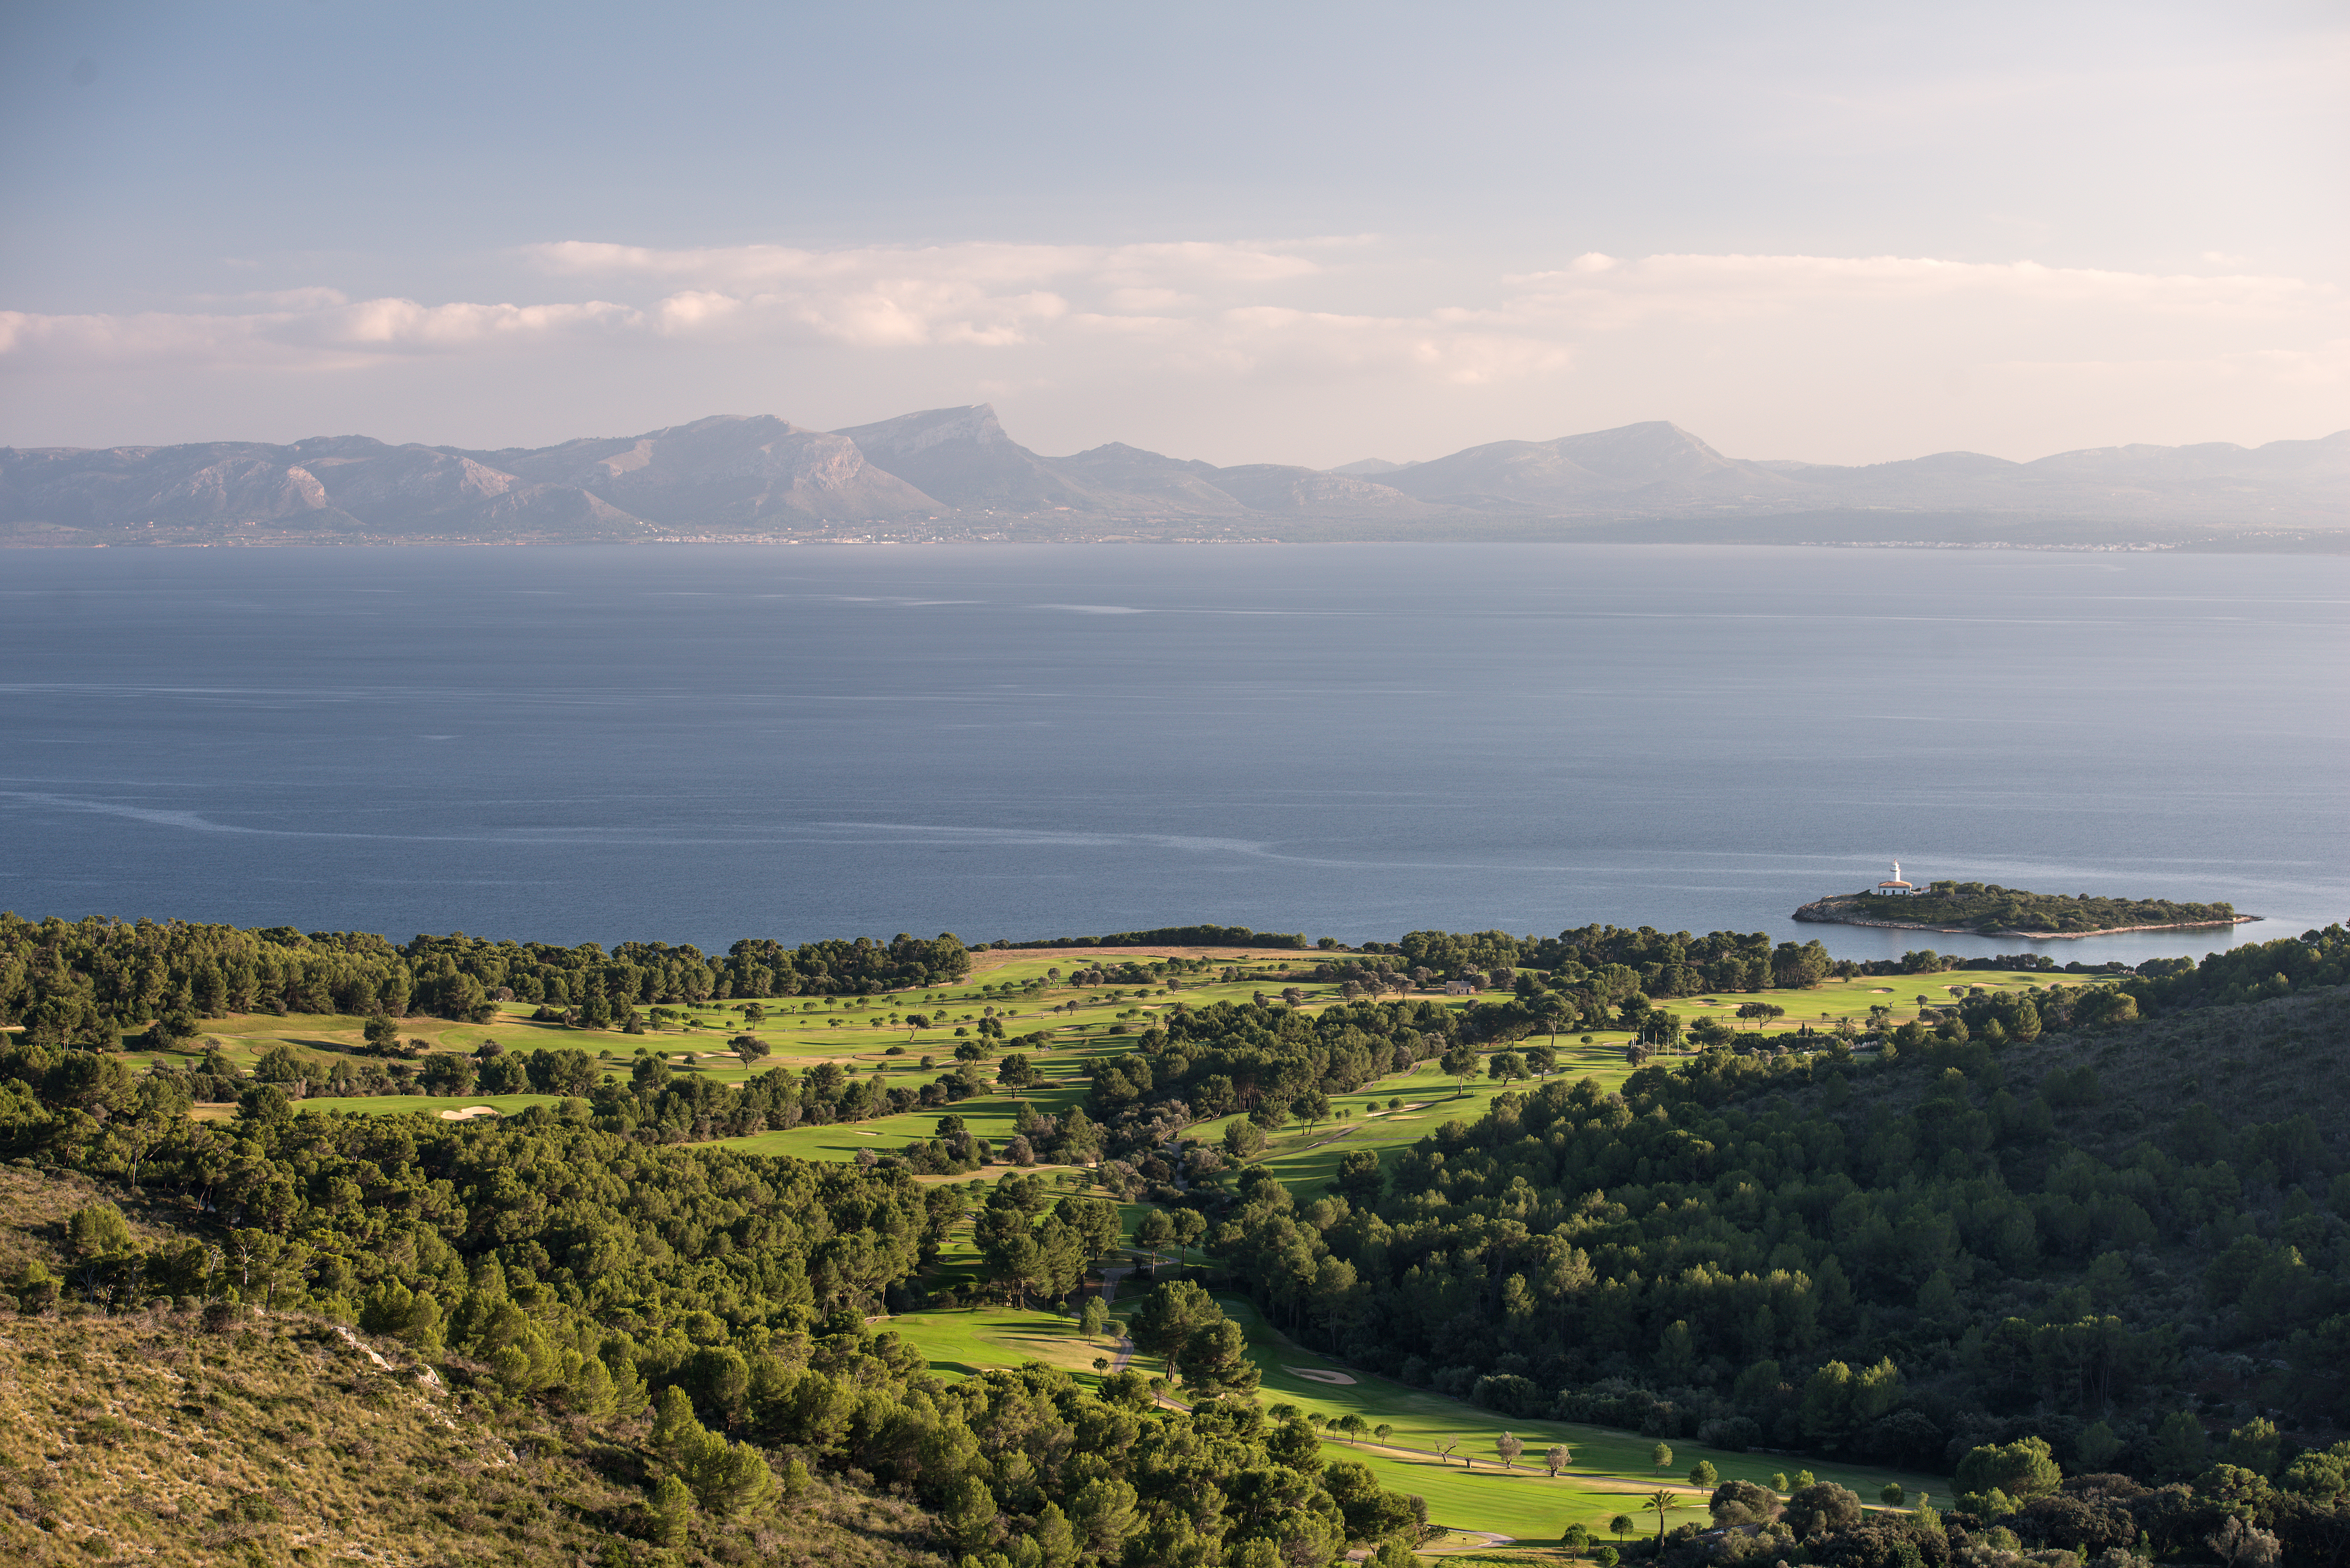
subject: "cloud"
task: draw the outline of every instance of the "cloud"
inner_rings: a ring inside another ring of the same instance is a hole
[[[458,353],[495,346],[552,341],[640,324],[642,312],[609,302],[531,305],[453,303],[429,306],[402,297],[348,302],[332,289],[302,289],[269,296],[286,308],[231,314],[145,312],[128,315],[52,315],[0,310],[0,366],[39,371],[90,369],[175,362],[296,368],[359,367],[390,357]]]
[[[1668,254],[1623,259],[1596,250],[1499,277],[1411,254],[1392,241],[1359,237],[1276,242],[1083,245],[983,244],[814,250],[761,245],[667,250],[574,240],[525,248],[521,257],[551,294],[573,286],[598,297],[507,304],[349,297],[326,286],[210,300],[187,312],[63,315],[0,311],[0,375],[160,374],[168,369],[364,372],[402,363],[443,378],[492,360],[552,389],[609,348],[671,358],[681,378],[731,364],[800,366],[907,387],[907,407],[1025,387],[1088,410],[1097,440],[1142,435],[1148,414],[1105,434],[1118,408],[1191,402],[1243,416],[1225,393],[1263,390],[1274,410],[1308,387],[1330,407],[1465,406],[1482,389],[1512,423],[1686,416],[1741,406],[1801,408],[1824,427],[1878,417],[1893,387],[1933,389],[1939,409],[1969,387],[2040,387],[2050,396],[2143,410],[2156,387],[2178,407],[2289,408],[2292,395],[2339,402],[2350,314],[2331,285],[2234,268],[2207,275],[1923,257]]]

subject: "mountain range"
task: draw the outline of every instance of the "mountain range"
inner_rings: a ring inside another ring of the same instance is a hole
[[[0,544],[481,540],[545,542],[691,537],[1650,538],[1880,538],[1921,541],[2058,535],[2176,536],[2350,528],[2350,432],[2262,445],[2126,446],[2066,452],[2024,463],[1961,452],[1858,467],[1729,458],[1679,426],[1659,421],[1542,441],[1492,441],[1428,462],[1364,461],[1328,470],[1281,464],[1214,465],[1113,443],[1064,457],[1044,457],[1012,440],[989,405],[934,410],[827,433],[767,416],[718,416],[629,437],[577,439],[547,448],[476,450],[331,436],[281,446],[234,441],[164,447],[0,449]]]

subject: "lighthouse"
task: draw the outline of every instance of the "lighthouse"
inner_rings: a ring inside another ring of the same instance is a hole
[[[1892,864],[1892,872],[1890,879],[1877,884],[1876,892],[1880,895],[1908,895],[1916,893],[1915,886],[1903,878],[1899,863],[1897,858]]]

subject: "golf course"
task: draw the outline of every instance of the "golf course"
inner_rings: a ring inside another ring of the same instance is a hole
[[[952,1302],[877,1323],[919,1350],[938,1376],[958,1379],[991,1367],[1041,1362],[1090,1383],[1125,1364],[1121,1327],[1154,1269],[1205,1279],[1246,1338],[1266,1407],[1290,1408],[1322,1428],[1327,1455],[1366,1464],[1385,1487],[1424,1500],[1437,1535],[1424,1552],[1554,1552],[1571,1525],[1606,1544],[1624,1520],[1649,1534],[1662,1523],[1701,1516],[1707,1489],[1690,1479],[1700,1463],[1718,1477],[1785,1489],[1806,1469],[1797,1459],[1677,1444],[1660,1464],[1654,1437],[1554,1421],[1508,1420],[1463,1401],[1342,1365],[1288,1341],[1222,1272],[1211,1256],[1147,1251],[1134,1241],[1149,1204],[1118,1204],[1128,1255],[1107,1270],[1113,1315],[1102,1335],[1087,1339],[1075,1315],[990,1301],[971,1216],[955,1222],[941,1244],[933,1295]],[[1300,980],[1323,954],[1200,949],[982,950],[958,982],[853,997],[733,998],[654,1007],[627,1033],[576,1027],[523,1002],[500,1002],[482,1023],[411,1017],[399,1022],[407,1059],[556,1051],[587,1054],[593,1079],[625,1080],[649,1059],[672,1075],[737,1085],[780,1068],[836,1073],[916,1089],[956,1066],[956,1047],[983,1064],[1016,1051],[1033,1064],[1033,1077],[1017,1089],[990,1080],[943,1109],[970,1135],[1001,1147],[1028,1114],[1061,1116],[1085,1101],[1094,1064],[1129,1053],[1139,1033],[1172,1011],[1293,993],[1292,1006],[1310,1015],[1349,1000],[1342,981]],[[1529,1088],[1426,1060],[1328,1097],[1325,1113],[1273,1127],[1252,1160],[1306,1202],[1326,1192],[1344,1156],[1360,1150],[1388,1158],[1453,1122],[1475,1122],[1499,1096]],[[1875,1032],[1966,992],[2045,985],[2043,973],[1969,971],[1827,981],[1803,992],[1774,992],[1781,1018],[1756,1017],[1781,1050],[1831,1046],[1840,1020]],[[163,1064],[253,1070],[267,1056],[328,1077],[335,1063],[365,1051],[365,1020],[348,1016],[238,1014],[217,1020]],[[936,1135],[943,1110],[929,1106],[858,1121],[806,1122],[715,1141],[743,1151],[818,1161],[871,1161]],[[313,1096],[294,1102],[301,1115],[511,1116],[563,1101],[551,1092]],[[1528,1038],[1555,1054],[1546,1076],[1616,1088],[1634,1068],[1629,1032],[1606,1029]],[[1889,1481],[1913,1499],[1948,1489],[1939,1477],[1821,1465],[1810,1469],[1874,1501]],[[1743,1030],[1746,995],[1660,999],[1654,1006],[1690,1023],[1712,1016]],[[1095,1170],[1042,1161],[1028,1170],[1071,1195],[1097,1190]],[[1076,984],[1086,965],[1142,965],[1149,983]],[[1018,1167],[991,1162],[963,1175],[917,1177],[984,1188]],[[1236,1116],[1194,1122],[1185,1135],[1214,1146]],[[197,1106],[203,1118],[234,1115],[226,1104]],[[1443,997],[1446,1007],[1472,1006],[1474,993]],[[1500,1450],[1505,1430],[1519,1445],[1513,1460]],[[1563,1447],[1566,1458],[1555,1475],[1545,1456]]]

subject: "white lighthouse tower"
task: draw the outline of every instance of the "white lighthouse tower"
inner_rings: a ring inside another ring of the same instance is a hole
[[[1890,878],[1877,885],[1876,892],[1881,895],[1913,895],[1917,890],[1913,884],[1903,879],[1899,863],[1897,859],[1892,862],[1892,874]]]

